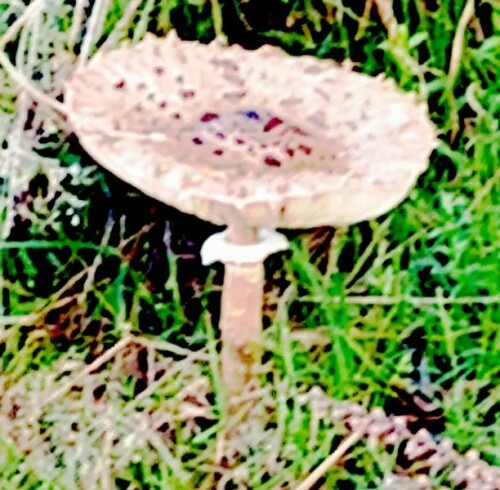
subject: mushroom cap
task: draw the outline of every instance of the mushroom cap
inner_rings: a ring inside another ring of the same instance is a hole
[[[429,155],[436,143],[435,131],[427,116],[426,105],[417,102],[415,95],[402,92],[391,80],[370,77],[328,60],[320,60],[309,56],[293,57],[274,47],[266,46],[252,52],[238,46],[222,47],[216,40],[208,45],[180,40],[172,31],[166,38],[148,37],[136,45],[125,45],[114,51],[98,54],[85,66],[77,70],[66,86],[65,98],[70,120],[84,148],[107,169],[147,194],[181,210],[217,224],[244,223],[249,226],[289,228],[352,224],[387,212],[406,197],[427,165]]]

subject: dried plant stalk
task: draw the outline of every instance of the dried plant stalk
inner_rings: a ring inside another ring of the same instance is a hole
[[[338,402],[330,398],[320,388],[315,387],[299,399],[304,403],[310,403],[315,412],[315,417],[329,420],[333,423],[343,423],[347,430],[357,434],[361,427],[368,444],[373,446],[379,444],[388,447],[404,444],[404,455],[410,463],[419,462],[420,472],[424,467],[432,478],[446,469],[451,469],[450,478],[455,485],[472,490],[498,490],[500,486],[500,470],[480,460],[478,452],[471,450],[463,456],[453,449],[453,443],[449,438],[438,441],[426,430],[422,429],[415,433],[411,432],[407,426],[408,418],[404,416],[398,416],[386,415],[382,409],[367,410],[362,406],[346,402]]]

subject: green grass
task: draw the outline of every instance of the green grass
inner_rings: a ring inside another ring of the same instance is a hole
[[[145,488],[293,488],[333,451],[347,432],[315,403],[299,401],[317,385],[332,399],[414,416],[416,428],[428,427],[439,441],[449,436],[460,454],[475,449],[488,464],[499,464],[497,411],[500,308],[499,237],[498,101],[497,76],[499,12],[492,2],[454,2],[394,1],[388,16],[350,6],[351,2],[298,0],[259,2],[185,0],[103,1],[75,16],[84,2],[33,2],[17,31],[11,29],[27,10],[22,2],[0,2],[0,162],[0,489]],[[129,39],[138,42],[148,30],[161,36],[174,26],[183,38],[209,41],[218,33],[251,49],[265,43],[277,44],[294,55],[306,53],[337,60],[352,58],[360,70],[373,75],[383,73],[426,99],[441,141],[410,199],[382,218],[337,231],[330,247],[331,234],[315,241],[305,234],[291,234],[293,252],[268,260],[266,352],[259,395],[244,405],[249,412],[228,421],[224,415],[227,404],[218,372],[216,314],[220,297],[221,269],[202,269],[197,257],[201,243],[215,228],[183,215],[131,189],[100,169],[82,150],[63,119],[39,96],[46,93],[55,102],[81,53],[92,55],[105,42],[109,48]],[[324,488],[381,489],[387,476],[397,471],[415,476],[419,462],[402,471],[396,451],[361,441],[320,481]],[[230,447],[221,465],[219,439],[227,423],[241,435],[237,448]],[[415,393],[424,393],[439,409],[436,418],[415,406]],[[432,488],[451,486],[448,471],[432,477]]]

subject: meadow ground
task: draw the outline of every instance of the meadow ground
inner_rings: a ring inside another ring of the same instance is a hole
[[[352,420],[371,421],[371,436],[352,441],[347,453],[310,488],[340,489],[487,488],[500,455],[496,411],[498,405],[499,241],[498,94],[499,13],[493,2],[410,0],[346,2],[339,0],[246,1],[164,0],[0,1],[0,489],[126,489],[295,488],[352,433]],[[265,352],[260,390],[249,392],[241,412],[228,421],[217,361],[217,316],[222,269],[201,267],[198,256],[201,243],[215,228],[150,199],[105,172],[85,154],[58,110],[63,99],[63,84],[77,65],[99,49],[113,48],[126,40],[139,41],[149,31],[161,36],[173,27],[184,38],[208,41],[218,34],[251,49],[270,42],[296,55],[304,53],[337,60],[352,59],[357,69],[372,75],[383,73],[429,102],[430,115],[439,131],[439,144],[416,188],[401,206],[378,219],[345,229],[290,234],[292,252],[268,259],[265,316]],[[405,415],[413,432],[423,429],[420,450],[402,437],[389,443],[383,434],[394,420],[384,416]],[[221,434],[228,425],[241,434],[237,445],[221,448]],[[439,444],[440,458],[428,459],[435,451],[424,444]]]

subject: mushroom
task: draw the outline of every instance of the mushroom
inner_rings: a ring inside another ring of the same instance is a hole
[[[379,216],[396,206],[407,196],[420,174],[426,170],[429,155],[437,141],[424,104],[418,103],[414,94],[405,93],[384,77],[373,78],[327,60],[319,60],[310,56],[293,57],[269,45],[250,52],[238,46],[224,47],[215,41],[207,45],[181,40],[172,32],[165,38],[147,37],[137,45],[125,45],[114,51],[98,54],[84,67],[77,69],[66,87],[65,100],[70,120],[84,148],[107,169],[145,193],[180,210],[219,225],[228,225],[226,230],[209,238],[202,247],[202,261],[207,265],[220,260],[225,266],[220,325],[222,341],[222,373],[228,391],[237,394],[259,364],[262,324],[264,260],[269,255],[287,248],[287,239],[276,228],[310,228],[322,225],[344,226]]]

